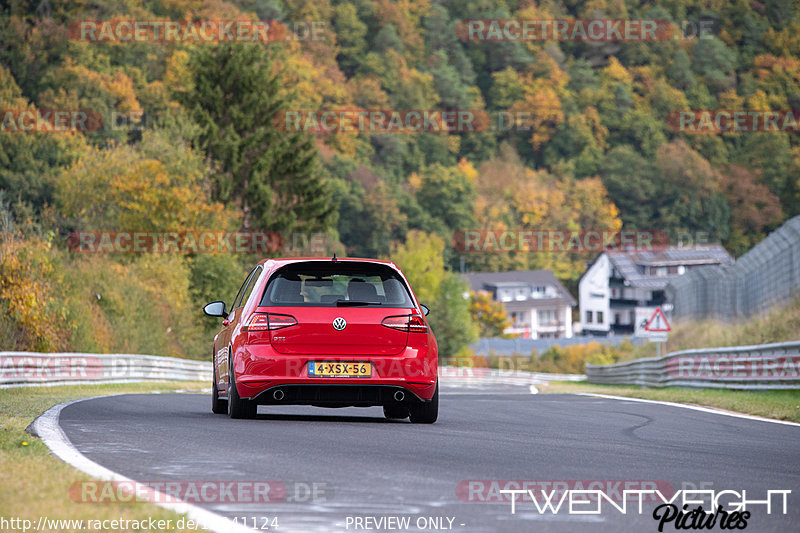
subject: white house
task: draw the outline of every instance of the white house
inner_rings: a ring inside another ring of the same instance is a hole
[[[572,319],[572,309],[576,304],[575,299],[549,270],[528,270],[485,273],[473,273],[465,274],[473,292],[485,291],[492,295],[492,299],[502,304],[513,324],[503,332],[507,334],[517,335],[527,338],[569,338],[573,336]]]
[[[581,328],[584,334],[605,336],[611,334],[632,335],[636,328],[636,316],[665,303],[665,289],[669,282],[692,268],[711,265],[728,265],[735,262],[720,244],[686,247],[670,247],[663,250],[642,252],[636,251],[607,251],[600,254],[581,277],[578,285]]]

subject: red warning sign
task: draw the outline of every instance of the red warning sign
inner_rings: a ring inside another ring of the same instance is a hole
[[[664,314],[661,307],[657,307],[643,329],[646,331],[655,333],[658,332],[671,332],[671,327]]]

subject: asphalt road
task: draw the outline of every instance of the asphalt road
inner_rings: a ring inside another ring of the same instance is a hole
[[[778,500],[768,516],[762,504],[753,507],[746,531],[800,531],[800,428],[665,406],[579,396],[530,394],[527,387],[493,385],[480,388],[442,388],[439,422],[431,426],[385,421],[379,408],[322,409],[309,407],[260,407],[258,420],[233,420],[210,413],[208,396],[191,394],[124,395],[80,402],[64,408],[59,421],[66,435],[83,454],[99,464],[138,481],[280,481],[288,492],[281,502],[262,503],[228,502],[203,504],[205,508],[230,517],[247,517],[249,526],[279,526],[278,531],[432,531],[436,527],[465,532],[508,531],[658,531],[658,523],[651,515],[655,504],[645,504],[641,515],[633,502],[624,515],[610,505],[603,505],[601,514],[540,513],[529,499],[520,499],[513,515],[509,501],[489,503],[474,500],[487,495],[467,480],[613,480],[602,488],[611,495],[616,480],[648,480],[679,489],[747,490],[749,500],[764,500],[768,490],[790,490],[786,516]],[[376,522],[385,517],[400,517],[401,522]],[[664,531],[677,531],[673,522],[664,526]],[[316,483],[316,498],[307,492]],[[629,488],[649,488],[632,483]],[[407,529],[401,519],[410,518]]]

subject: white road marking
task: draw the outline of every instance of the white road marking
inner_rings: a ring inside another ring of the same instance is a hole
[[[118,395],[107,395],[69,401],[55,406],[49,409],[35,420],[32,425],[35,434],[46,444],[53,454],[77,469],[95,478],[106,481],[113,481],[134,483],[134,480],[112,471],[92,461],[78,451],[65,435],[59,424],[60,412],[67,406],[78,402]],[[220,515],[211,512],[198,506],[184,502],[156,503],[160,507],[186,515],[206,529],[219,533],[252,533],[251,529],[238,524]],[[166,495],[153,491],[158,500],[166,500],[170,498]]]
[[[626,401],[655,404],[675,407],[737,418],[774,423],[779,424],[800,427],[800,423],[769,418],[728,411],[707,407],[663,401],[599,394],[593,393],[575,393],[576,395]]]

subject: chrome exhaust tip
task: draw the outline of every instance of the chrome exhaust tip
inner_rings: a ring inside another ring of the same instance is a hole
[[[280,401],[284,399],[285,395],[283,391],[279,389],[278,389],[273,392],[273,399],[277,401]]]
[[[404,401],[405,395],[403,391],[397,391],[394,393],[394,397],[395,401],[400,402]]]

